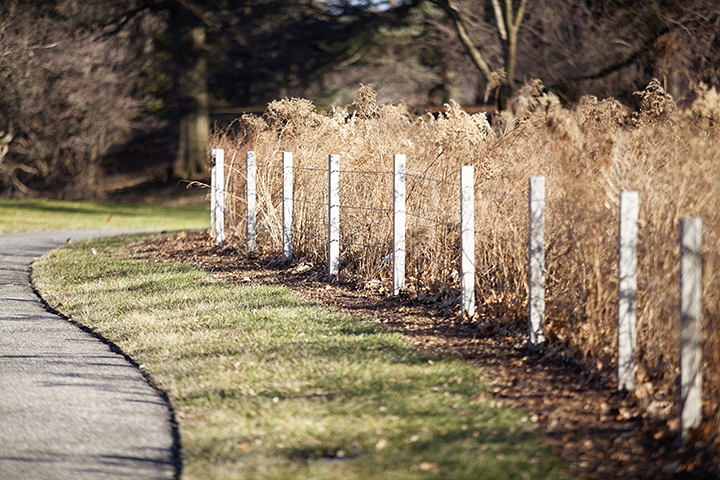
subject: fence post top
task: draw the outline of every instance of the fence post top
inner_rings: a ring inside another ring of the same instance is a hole
[[[680,230],[681,238],[686,237],[696,236],[700,236],[702,228],[702,219],[699,217],[685,217],[680,219]]]
[[[474,166],[462,166],[461,171],[461,188],[464,190],[468,190],[472,189],[474,191]]]
[[[690,226],[696,227],[696,228],[701,226],[702,222],[702,221],[701,217],[695,216],[691,217],[685,217],[681,218],[681,223]]]
[[[218,164],[223,164],[224,162],[224,150],[222,149],[212,149],[211,156],[210,166],[214,169]]]
[[[528,188],[528,193],[530,197],[532,202],[544,201],[545,193],[545,176],[533,176],[529,177]]]
[[[702,219],[699,217],[685,217],[680,219],[680,241],[681,251],[685,251],[689,250],[694,251],[699,251],[702,239]]]

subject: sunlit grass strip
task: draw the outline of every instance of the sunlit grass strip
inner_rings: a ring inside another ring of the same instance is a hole
[[[208,228],[209,223],[209,205],[195,206],[122,205],[85,202],[38,200],[0,200],[0,234],[26,231],[113,228],[126,228],[175,230]]]
[[[243,286],[219,281],[191,266],[152,263],[131,253],[128,237],[73,243],[43,257],[34,267],[34,283],[53,307],[112,340],[141,365],[170,396],[180,425],[185,478],[321,479],[486,478],[562,478],[560,461],[539,441],[526,417],[517,411],[493,407],[474,368],[455,358],[430,354],[410,346],[401,336],[372,323],[324,308],[281,287]]]

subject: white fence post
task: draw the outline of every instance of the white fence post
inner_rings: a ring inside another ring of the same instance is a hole
[[[214,184],[214,188],[211,188],[212,204],[212,210],[214,210],[214,219],[214,223],[211,228],[214,230],[215,241],[216,245],[222,244],[224,237],[224,206],[225,202],[224,195],[224,149],[213,149],[215,159],[211,174],[212,178],[211,184]]]
[[[393,250],[392,254],[393,264],[393,295],[399,295],[405,284],[405,264],[406,204],[405,198],[406,190],[406,159],[405,155],[394,155],[394,167],[393,226]]]
[[[256,238],[256,160],[254,151],[248,151],[246,154],[246,194],[247,214],[246,218],[247,228],[246,234],[247,246],[247,253],[255,253],[257,249]]]
[[[618,265],[618,355],[617,361],[618,390],[625,390],[629,392],[634,390],[634,355],[636,340],[636,332],[637,242],[639,201],[638,192],[625,191],[621,193],[620,206]]]
[[[292,259],[292,221],[293,199],[293,156],[292,152],[283,152],[283,243],[283,262],[290,262]]]
[[[328,203],[328,268],[328,281],[332,281],[339,273],[340,228],[339,209],[340,211],[339,188],[339,155],[329,155],[328,162],[328,176],[329,180],[328,187]]]
[[[463,315],[471,317],[475,314],[475,270],[474,265],[475,261],[474,226],[474,166],[463,166],[461,170],[461,269],[462,304]]]
[[[700,248],[702,223],[700,218],[682,218],[680,226],[680,250],[681,254],[680,277],[680,382],[681,389],[680,404],[680,422],[681,440],[683,444],[687,442],[690,430],[700,425],[702,416],[701,405],[701,292],[702,288]]]
[[[216,228],[215,225],[216,220],[215,215],[216,212],[215,207],[215,200],[216,196],[215,192],[216,186],[216,160],[218,149],[211,149],[211,182],[210,205],[210,224],[209,233],[211,237],[214,237]]]
[[[545,209],[545,178],[541,176],[537,176],[529,178],[529,242],[528,246],[529,258],[528,278],[529,338],[530,346],[534,347],[545,341],[544,321],[545,299],[545,275],[544,270],[545,266],[544,237]]]

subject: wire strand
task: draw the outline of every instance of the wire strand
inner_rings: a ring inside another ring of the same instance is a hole
[[[406,212],[407,217],[408,216],[415,217],[433,223],[448,226],[455,228],[459,228],[461,224],[457,223],[454,223],[444,222],[432,219],[408,212]]]
[[[420,175],[408,173],[405,173],[406,177],[414,178],[429,181],[435,182],[436,183],[449,185],[454,186],[458,186],[459,188],[459,182],[452,182],[444,180],[434,179],[429,177],[425,177]]]
[[[390,209],[386,209],[373,207],[363,207],[347,205],[339,205],[340,208],[371,211],[386,212],[391,212],[394,210]]]
[[[371,171],[349,170],[339,170],[339,173],[348,173],[359,174],[380,175],[393,175],[394,172],[386,171]]]

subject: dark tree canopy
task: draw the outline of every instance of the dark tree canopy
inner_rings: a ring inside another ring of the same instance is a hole
[[[633,95],[656,76],[679,103],[693,99],[693,87],[699,83],[720,88],[720,5],[714,0],[650,0],[644,3],[627,0],[513,0],[508,3],[516,14],[524,3],[524,11],[517,29],[514,73],[509,72],[509,22],[499,28],[497,6],[507,8],[508,2],[497,0],[90,0],[8,0],[0,3],[0,191],[5,194],[81,196],[98,184],[99,163],[110,149],[132,140],[134,132],[166,124],[174,125],[176,159],[174,174],[186,179],[206,174],[203,136],[209,126],[206,114],[220,108],[259,107],[282,97],[307,97],[320,106],[352,102],[359,83],[373,84],[381,102],[404,102],[410,105],[442,104],[452,98],[465,105],[497,97],[503,79],[512,86],[537,77],[566,103],[575,101],[585,94],[614,98],[633,106]],[[486,63],[491,75],[477,68],[457,32],[460,21],[469,40]],[[456,18],[442,5],[452,5]]]

